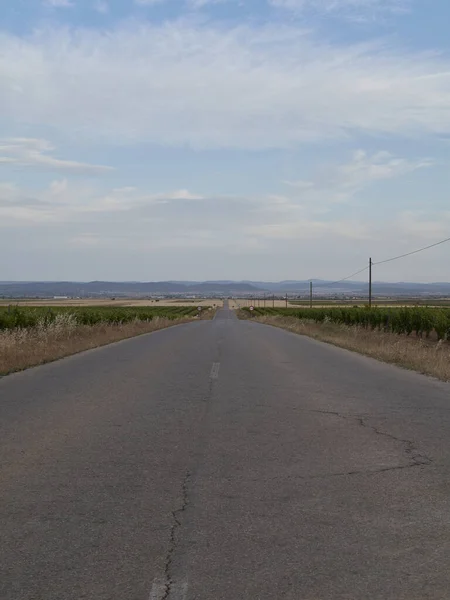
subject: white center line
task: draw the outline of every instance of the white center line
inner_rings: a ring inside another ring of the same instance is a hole
[[[218,362],[214,363],[213,363],[211,370],[210,377],[212,379],[218,379],[219,371],[220,367],[220,363]]]

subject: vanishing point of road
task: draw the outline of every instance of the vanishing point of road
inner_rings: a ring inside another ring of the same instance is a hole
[[[0,532],[0,599],[6,600],[417,600],[450,598],[450,385],[271,327],[237,319],[225,305],[213,321],[199,321],[131,339],[0,379]]]

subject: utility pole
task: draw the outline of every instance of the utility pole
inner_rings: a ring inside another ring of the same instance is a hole
[[[311,310],[313,306],[313,284],[311,280],[310,282],[310,306]]]
[[[266,294],[264,294],[264,309],[266,306]]]
[[[288,308],[288,295],[286,292],[285,300],[286,304],[286,308]]]
[[[373,259],[369,258],[369,308],[371,308],[372,304],[372,260]]]
[[[273,309],[275,306],[275,295],[273,295]]]

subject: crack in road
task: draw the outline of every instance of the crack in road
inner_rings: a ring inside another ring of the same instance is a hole
[[[373,473],[383,472],[391,470],[397,470],[419,466],[425,466],[430,465],[433,461],[433,459],[425,454],[420,452],[413,441],[405,438],[401,438],[387,432],[381,430],[375,426],[369,424],[365,418],[358,415],[348,415],[335,411],[320,410],[313,409],[307,412],[332,415],[345,420],[352,420],[362,427],[366,428],[373,431],[377,435],[383,436],[403,444],[406,446],[404,451],[411,463],[408,465],[389,467],[377,470],[369,471]],[[349,475],[364,473],[364,471],[357,471],[346,473]]]
[[[392,471],[409,469],[432,464],[432,459],[426,455],[419,452],[412,440],[398,437],[367,423],[367,419],[358,415],[344,414],[337,411],[310,409],[308,412],[334,416],[346,420],[350,420],[360,426],[370,430],[377,435],[382,436],[403,444],[405,447],[404,451],[410,462],[409,464],[391,466],[374,469],[359,470],[336,473],[330,473],[321,475],[299,476],[302,480],[310,480],[325,479],[337,477],[367,475],[375,475]],[[164,569],[164,593],[159,600],[170,600],[172,589],[176,589],[172,568],[174,556],[177,548],[179,531],[182,526],[182,516],[189,504],[189,494],[188,490],[192,473],[188,470],[183,481],[181,491],[181,506],[172,512],[172,522]],[[208,393],[208,401],[211,396],[214,383],[210,381]]]
[[[173,562],[175,553],[177,549],[179,531],[182,526],[181,516],[186,510],[189,504],[189,494],[188,490],[191,479],[195,474],[198,464],[201,444],[204,442],[204,433],[211,403],[214,388],[217,382],[217,379],[210,378],[205,399],[205,408],[200,425],[196,453],[197,458],[191,466],[191,469],[187,471],[182,484],[181,491],[181,506],[172,512],[172,525],[170,530],[169,543],[164,566],[164,592],[159,600],[170,600],[171,593],[173,587],[176,594],[176,585],[172,569]],[[223,339],[222,335],[218,342],[218,350],[216,359],[213,364],[220,364],[221,350],[221,346]]]
[[[185,511],[189,503],[188,488],[191,474],[188,470],[183,481],[181,495],[181,507],[171,512],[173,522],[171,527],[168,550],[166,556],[164,571],[165,579],[165,590],[161,600],[169,600],[172,587],[174,583],[172,573],[172,563],[177,544],[177,531],[182,527],[181,516]]]
[[[354,417],[360,426],[370,429],[376,434],[382,436],[392,439],[405,445],[405,453],[412,462],[412,466],[417,466],[428,465],[432,463],[432,459],[425,454],[419,452],[412,440],[401,438],[387,432],[384,432],[380,430],[375,426],[368,424],[363,417]]]
[[[325,475],[315,475],[302,477],[302,479],[324,479],[336,477],[350,476],[365,475],[374,475],[391,471],[409,469],[421,466],[426,463],[413,463],[415,464],[398,465],[390,467],[384,467],[377,469],[358,470],[345,472],[324,474]]]

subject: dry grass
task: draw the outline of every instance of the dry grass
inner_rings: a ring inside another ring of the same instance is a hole
[[[148,321],[135,321],[121,325],[106,324],[99,324],[92,326],[77,324],[73,315],[69,314],[57,315],[54,322],[48,325],[43,323],[31,328],[0,331],[0,374],[6,374],[49,362],[78,352],[154,331],[182,323],[190,322],[196,319],[187,317],[174,320],[158,317]],[[207,311],[202,318],[212,318],[214,311]]]
[[[436,377],[444,381],[450,381],[450,344],[446,342],[436,342],[419,338],[368,330],[358,327],[341,325],[327,322],[320,324],[313,321],[301,320],[292,317],[270,316],[261,316],[253,319],[258,322],[275,326],[303,335],[307,336],[372,357],[376,359]]]

